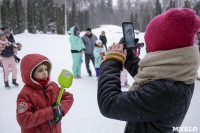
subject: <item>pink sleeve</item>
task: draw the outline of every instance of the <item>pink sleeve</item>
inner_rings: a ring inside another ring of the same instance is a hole
[[[0,44],[4,46],[8,46],[9,44],[8,40],[6,38],[6,41],[4,41],[0,40]]]

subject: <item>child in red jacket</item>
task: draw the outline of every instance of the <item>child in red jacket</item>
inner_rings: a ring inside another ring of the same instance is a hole
[[[72,105],[73,101],[73,95],[68,92],[64,92],[59,106],[55,104],[59,94],[60,88],[55,82],[50,81],[51,63],[48,58],[42,55],[36,54],[30,54],[25,56],[22,60],[21,65],[21,73],[22,79],[25,84],[23,88],[19,94],[17,100],[17,107],[16,112],[17,116],[17,120],[21,128],[21,132],[24,133],[61,133],[61,120],[64,115],[68,112]]]

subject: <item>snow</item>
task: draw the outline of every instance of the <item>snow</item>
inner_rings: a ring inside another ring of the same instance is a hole
[[[74,79],[71,88],[66,90],[74,94],[74,103],[72,107],[66,116],[62,120],[62,129],[63,133],[115,133],[123,133],[125,126],[125,122],[116,120],[109,119],[102,116],[99,110],[97,103],[97,81],[95,76],[89,77],[86,70],[85,64],[83,61],[82,66],[82,79]],[[26,55],[32,53],[37,53],[42,54],[48,57],[51,61],[53,65],[51,76],[51,80],[58,83],[57,79],[62,69],[67,69],[72,71],[72,59],[70,49],[69,39],[69,35],[43,34],[37,34],[23,33],[15,36],[16,41],[22,43],[23,47],[21,51],[19,51],[17,56],[21,58]],[[7,133],[20,133],[20,128],[16,120],[16,102],[17,96],[24,85],[21,79],[20,68],[20,64],[17,64],[18,74],[18,78],[17,80],[20,85],[18,88],[13,86],[9,89],[4,88],[3,77],[3,70],[4,69],[0,68],[0,104],[1,108],[0,113],[0,118],[1,122],[0,127],[0,133],[6,132]],[[200,100],[200,90],[198,89],[200,86],[200,81],[196,81],[196,85],[191,104],[182,126],[187,127],[198,127],[198,132],[200,129],[200,112],[199,114],[200,107],[198,103]],[[112,45],[114,41],[116,44],[122,36],[122,28],[118,26],[110,25],[103,25],[102,27],[92,30],[92,31],[98,38],[102,30],[105,30],[108,42],[108,45]],[[144,33],[138,33],[140,34],[135,36],[140,39],[140,42],[144,42]],[[141,58],[143,58],[145,54],[145,47],[141,51]],[[92,70],[93,75],[95,75],[95,70],[91,62],[90,66]],[[129,84],[133,83],[133,78],[129,75]],[[10,73],[9,79],[11,85],[11,79],[12,77]],[[127,88],[123,88],[123,92],[127,90]],[[82,31],[81,36],[85,33]]]

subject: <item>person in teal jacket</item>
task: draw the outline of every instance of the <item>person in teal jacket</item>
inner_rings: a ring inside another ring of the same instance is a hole
[[[75,79],[80,79],[81,77],[81,65],[82,53],[84,53],[85,49],[84,43],[83,42],[79,35],[80,33],[79,27],[77,26],[72,27],[70,29],[71,35],[69,39],[71,46],[71,51],[73,60],[72,71],[73,69],[73,74]]]
[[[102,62],[103,58],[105,55],[105,51],[103,47],[102,42],[101,40],[97,40],[96,42],[95,40],[95,47],[93,52],[95,59],[95,66],[97,81],[100,75],[100,66]]]

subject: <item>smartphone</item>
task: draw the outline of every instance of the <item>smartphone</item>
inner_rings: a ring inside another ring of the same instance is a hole
[[[135,36],[133,24],[132,22],[123,22],[122,24],[123,34],[125,42],[125,44],[124,48],[135,48]]]

